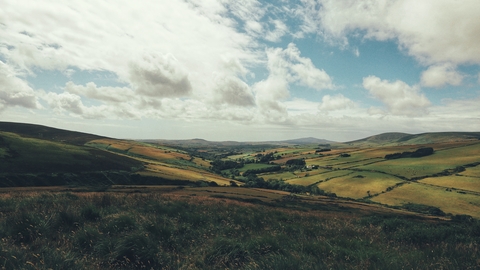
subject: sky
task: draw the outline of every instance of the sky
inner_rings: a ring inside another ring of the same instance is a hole
[[[0,0],[0,121],[31,123],[119,138],[134,139],[186,139],[201,138],[214,141],[265,141],[312,137],[337,141],[348,141],[386,132],[417,133],[451,131],[480,131],[480,4],[478,0],[368,0],[363,1],[345,0],[258,1],[254,0],[180,0],[52,1]]]

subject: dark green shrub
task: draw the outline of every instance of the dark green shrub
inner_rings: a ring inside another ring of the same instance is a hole
[[[237,268],[243,266],[251,260],[247,250],[245,248],[240,242],[233,240],[222,238],[217,238],[214,242],[212,247],[205,257],[204,261],[207,265],[214,266],[232,268]]]
[[[134,218],[132,216],[126,215],[121,215],[111,220],[105,224],[101,225],[101,230],[103,233],[114,234],[125,232],[133,231],[136,227],[136,223]]]
[[[80,225],[79,224],[79,217],[74,213],[67,211],[60,211],[57,216],[56,228],[68,228],[72,227]]]
[[[6,234],[14,239],[15,242],[23,243],[27,243],[31,242],[35,239],[40,235],[39,226],[42,220],[36,215],[32,214],[28,212],[22,212],[22,213],[11,216],[5,220],[7,226],[5,226],[7,232]]]
[[[70,252],[63,252],[57,249],[48,247],[44,247],[39,251],[40,258],[40,262],[37,264],[40,265],[48,266],[44,269],[71,269],[73,270],[78,269],[82,269],[82,267],[76,263],[75,254]],[[36,266],[35,269],[39,269]]]
[[[82,217],[86,220],[91,221],[95,221],[100,219],[101,217],[100,211],[95,206],[90,204],[82,208],[80,212],[81,217]]]
[[[100,236],[100,234],[97,229],[90,227],[85,227],[85,228],[79,231],[75,234],[74,239],[75,247],[81,251],[82,252],[92,251],[95,244],[98,240]]]
[[[113,264],[116,265],[133,267],[138,269],[143,268],[149,269],[152,268],[161,268],[161,264],[165,262],[166,258],[159,253],[159,249],[157,244],[145,235],[141,234],[132,234],[134,235],[129,235],[118,241],[115,247],[114,254],[115,260]]]

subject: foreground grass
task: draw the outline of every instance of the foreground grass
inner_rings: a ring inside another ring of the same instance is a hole
[[[45,193],[34,195],[13,195],[0,199],[0,267],[7,269],[131,269],[142,268],[151,269],[256,269],[479,269],[480,222],[461,216],[454,222],[410,219],[397,217],[362,217],[328,211],[322,212],[317,210],[295,211],[279,207],[265,206],[224,199],[195,196],[169,196],[156,194],[70,193]]]

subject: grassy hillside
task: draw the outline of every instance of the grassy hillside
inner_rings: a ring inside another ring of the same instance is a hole
[[[44,185],[68,183],[78,183],[95,184],[96,181],[103,184],[109,183],[128,183],[132,181],[130,172],[135,172],[147,179],[158,178],[166,184],[178,179],[181,185],[185,181],[194,181],[215,182],[220,185],[229,185],[231,180],[212,173],[208,171],[209,161],[201,158],[192,157],[184,151],[166,146],[161,146],[132,141],[106,138],[99,136],[28,124],[0,122],[0,130],[6,130],[10,132],[0,131],[0,185],[4,186],[37,184]],[[127,172],[122,176],[117,176],[117,174],[107,173],[113,171],[122,171]],[[67,173],[77,174],[72,177],[63,175]],[[140,182],[151,182],[151,180],[143,180]]]
[[[135,168],[141,166],[141,163],[135,160],[95,149],[58,142],[32,138],[26,138],[16,134],[5,132],[0,132],[0,172],[5,173],[71,173],[95,171],[116,170],[121,170],[130,171]]]
[[[359,146],[367,146],[390,145],[406,145],[429,144],[446,143],[450,142],[467,141],[474,141],[480,139],[480,132],[438,132],[436,133],[408,134],[404,133],[387,133],[371,136],[366,138],[345,143],[345,144]]]
[[[60,129],[53,128],[45,126],[31,124],[21,123],[4,122],[0,122],[0,131],[8,132],[17,134],[23,137],[34,138],[46,140],[51,141],[68,143],[69,144],[82,145],[91,140],[103,138],[102,136]]]

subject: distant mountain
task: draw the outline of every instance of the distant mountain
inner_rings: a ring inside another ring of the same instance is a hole
[[[307,138],[303,138],[290,140],[276,141],[265,141],[249,142],[227,141],[209,141],[202,139],[178,140],[141,140],[142,142],[153,143],[158,143],[162,144],[173,145],[197,147],[204,146],[235,146],[258,145],[294,145],[317,144],[329,144],[334,142],[322,139],[313,138],[312,136]]]
[[[335,143],[335,142],[323,139],[321,139],[310,137],[306,137],[308,138],[302,138],[290,140],[279,141],[280,143],[295,144],[328,144]]]
[[[21,135],[25,137],[41,139],[58,142],[65,142],[70,144],[79,145],[84,145],[86,142],[97,139],[106,138],[101,136],[79,132],[71,131],[60,129],[39,125],[22,123],[6,122],[0,122],[0,131],[15,133]]]
[[[371,136],[361,139],[353,141],[347,142],[348,143],[360,143],[365,142],[378,144],[395,142],[407,136],[412,136],[411,134],[395,132],[390,132],[392,133],[385,133]]]
[[[411,134],[403,133],[385,133],[368,137],[358,140],[346,142],[346,144],[360,145],[358,144],[371,145],[386,145],[390,144],[399,145],[410,145],[423,144],[440,143],[460,141],[471,140],[480,140],[480,132],[436,132],[432,133]]]

